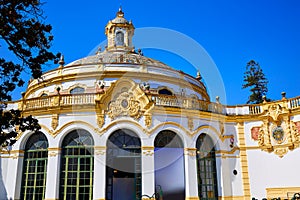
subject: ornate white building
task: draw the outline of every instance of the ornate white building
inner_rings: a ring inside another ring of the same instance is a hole
[[[24,115],[33,115],[38,119],[42,128],[39,134],[27,133],[19,134],[17,143],[10,150],[2,149],[0,155],[0,199],[52,200],[59,199],[65,200],[78,199],[115,200],[154,199],[154,194],[164,200],[202,200],[215,199],[230,200],[272,197],[291,198],[295,192],[300,192],[300,178],[298,166],[300,162],[300,98],[286,99],[284,94],[282,100],[258,105],[225,106],[211,101],[206,89],[199,76],[195,78],[180,71],[175,70],[163,63],[143,56],[141,52],[136,52],[132,43],[134,32],[134,26],[124,18],[124,13],[120,9],[115,19],[109,21],[105,29],[108,41],[107,47],[103,52],[99,51],[96,55],[86,57],[66,65],[62,58],[58,68],[45,73],[40,81],[32,80],[21,100],[9,103],[8,107],[22,110]]]

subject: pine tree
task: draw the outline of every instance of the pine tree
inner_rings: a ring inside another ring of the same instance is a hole
[[[263,96],[267,95],[268,89],[267,87],[268,81],[259,64],[259,63],[253,60],[250,60],[247,64],[245,73],[244,74],[244,84],[242,85],[242,89],[249,88],[251,93],[248,99],[247,104],[255,104],[262,103],[263,101]]]

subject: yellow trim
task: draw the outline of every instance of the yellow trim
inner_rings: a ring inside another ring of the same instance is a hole
[[[237,150],[241,150],[240,149],[239,147],[234,147],[234,149],[233,147],[231,151],[222,150],[218,150],[214,152],[217,154],[234,154]]]
[[[101,135],[101,131],[97,128],[94,128],[94,126],[84,121],[71,121],[73,122],[69,122],[65,124],[57,130],[55,131],[48,129],[47,126],[46,126],[42,124],[40,125],[42,128],[43,129],[49,134],[54,137],[54,138],[66,128],[69,126],[76,124],[79,124],[84,125],[90,128],[97,133]]]
[[[245,147],[246,144],[245,141],[244,124],[242,123],[238,123],[237,126],[238,138],[241,149],[240,150],[240,157],[241,167],[243,186],[244,198],[242,199],[249,200],[251,196],[250,187],[250,183],[248,171],[248,165],[247,154],[246,150],[241,147]]]
[[[219,200],[243,200],[246,198],[243,196],[221,196],[220,195]],[[247,199],[247,200],[251,200],[249,199],[251,198]]]
[[[94,146],[94,150],[106,150],[108,148],[105,146]]]
[[[62,149],[63,148],[58,148],[52,147],[54,148],[48,148],[48,151],[61,151]]]
[[[199,197],[186,197],[185,200],[199,200]]]
[[[294,193],[299,193],[300,191],[300,187],[280,187],[276,188],[266,188],[267,196],[268,200],[270,198],[276,198],[280,197],[282,199],[291,199],[293,197]],[[290,192],[290,196],[289,194]]]
[[[154,150],[155,147],[153,146],[142,146],[141,149],[144,150],[148,150],[149,151]]]
[[[4,150],[0,150],[0,154],[9,154],[7,155],[14,154],[22,154],[26,151],[22,150],[14,150],[8,151]]]

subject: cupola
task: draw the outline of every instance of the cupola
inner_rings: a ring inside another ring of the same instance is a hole
[[[134,29],[135,29],[131,21],[127,21],[124,17],[124,12],[123,12],[121,7],[120,7],[115,19],[109,21],[105,29],[105,33],[107,37],[108,44],[107,45],[107,50],[110,51],[132,51],[134,48],[132,42],[132,38],[134,34]]]

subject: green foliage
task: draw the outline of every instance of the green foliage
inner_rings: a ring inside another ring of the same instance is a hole
[[[248,99],[247,103],[257,104],[263,102],[263,96],[267,95],[268,89],[267,87],[268,81],[260,66],[256,61],[252,60],[247,63],[246,70],[244,74],[244,84],[242,85],[242,89],[249,88],[251,93]]]
[[[0,102],[12,100],[10,93],[17,87],[23,86],[24,82],[20,74],[25,70],[29,70],[33,78],[39,78],[42,74],[41,66],[49,61],[58,61],[59,54],[55,55],[49,50],[53,37],[51,33],[52,26],[44,23],[43,9],[41,9],[42,3],[38,0],[0,0],[0,40],[1,44],[5,43],[9,51],[10,51],[18,58],[14,60],[10,60],[6,57],[0,57]],[[11,110],[6,112],[3,106],[0,110],[1,125],[0,132],[0,145],[6,145],[14,143],[14,139],[17,133],[15,126],[19,127],[20,131],[25,131],[27,130],[36,131],[40,128],[35,120],[31,116],[24,118],[21,116],[20,111]],[[4,48],[2,44],[0,48]]]
[[[9,145],[13,145],[16,141],[16,136],[18,135],[18,131],[24,132],[25,131],[31,131],[35,132],[39,131],[41,127],[38,123],[38,122],[39,121],[31,116],[23,117],[21,115],[21,111],[17,110],[13,110],[5,111],[2,108],[0,111],[0,124],[1,128],[0,133],[0,143],[2,147],[8,146]]]

